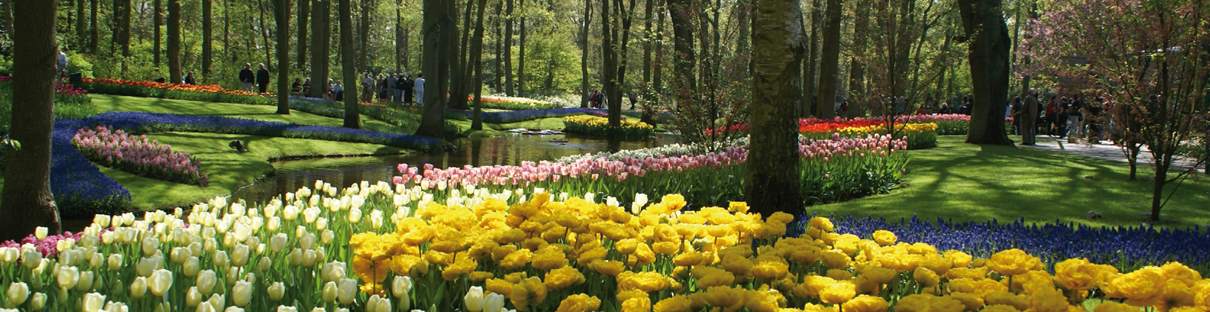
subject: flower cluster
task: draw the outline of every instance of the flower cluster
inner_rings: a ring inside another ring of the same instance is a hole
[[[206,93],[219,94],[235,96],[259,96],[258,94],[244,90],[233,90],[225,89],[221,86],[216,84],[208,85],[195,85],[175,83],[163,83],[151,81],[138,81],[108,78],[84,78],[84,83],[91,87],[108,86],[133,87],[141,88],[156,89],[167,91]]]
[[[114,130],[102,125],[95,128],[80,129],[73,137],[72,142],[86,157],[104,165],[122,169],[140,175],[172,181],[206,186],[208,182],[206,175],[200,171],[198,162],[186,153],[173,151],[171,147],[148,138],[146,135],[131,135],[120,129]]]
[[[896,123],[934,123],[938,125],[937,135],[963,135],[967,132],[970,116],[959,114],[920,114],[916,115],[902,115],[896,117]],[[858,117],[846,119],[838,117],[830,120],[814,118],[804,118],[799,120],[799,127],[800,133],[825,133],[834,131],[840,128],[885,125],[887,118],[881,117]],[[724,134],[737,132],[742,133],[748,131],[748,126],[745,122],[707,131],[709,133]]]
[[[129,207],[131,196],[128,190],[110,177],[103,173],[75,147],[72,141],[78,130],[90,126],[88,122],[80,120],[60,120],[55,122],[52,133],[51,174],[50,180],[52,192],[61,215],[65,218],[88,218],[94,213],[106,213],[125,210]]]
[[[545,101],[528,98],[503,96],[488,96],[486,95],[481,97],[481,103],[483,108],[513,110],[540,110],[561,108],[557,104]],[[474,96],[468,96],[468,101],[474,102]]]
[[[633,139],[649,138],[654,131],[654,127],[644,122],[630,119],[622,118],[620,127],[615,129],[609,125],[609,119],[605,117],[581,115],[564,118],[564,131],[568,133],[604,137],[615,133],[620,135],[624,138]]]
[[[468,166],[441,169],[428,164],[417,166],[402,164],[397,168],[400,175],[392,179],[395,184],[419,186],[425,190],[440,191],[465,185],[490,188],[541,187],[551,191],[578,194],[589,192],[605,192],[622,194],[620,200],[628,202],[636,199],[624,194],[682,192],[694,202],[720,204],[743,197],[744,162],[747,158],[747,143],[739,139],[714,150],[694,145],[679,145],[649,149],[566,157],[556,161],[524,162],[520,165]],[[802,188],[807,204],[836,201],[884,192],[900,180],[907,162],[905,141],[892,139],[884,134],[858,138],[837,137],[825,140],[805,139],[800,144]]]
[[[606,112],[600,109],[582,108],[553,108],[549,109],[535,109],[502,111],[486,111],[481,113],[481,117],[484,122],[491,123],[510,123],[530,120],[544,118],[572,116],[573,115],[586,115],[605,116]],[[472,112],[466,112],[467,118],[472,118]]]
[[[908,142],[908,149],[919,149],[935,147],[937,142],[937,132],[938,126],[934,123],[903,123],[895,125],[895,134],[906,138]],[[871,134],[880,134],[888,132],[888,126],[880,124],[875,125],[856,127],[846,127],[835,130],[835,133],[845,136],[863,136]]]

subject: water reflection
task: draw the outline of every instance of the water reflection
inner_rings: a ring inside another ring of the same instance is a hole
[[[302,169],[280,169],[272,176],[236,190],[232,196],[251,202],[264,202],[274,197],[313,184],[315,180],[323,180],[334,185],[345,186],[364,181],[388,181],[396,174],[395,166],[400,163],[415,165],[430,163],[437,167],[446,168],[450,167],[494,165],[517,165],[524,161],[554,160],[561,157],[580,154],[652,147],[673,142],[673,138],[659,135],[655,139],[644,141],[616,141],[560,135],[534,136],[528,135],[508,134],[499,136],[467,138],[455,142],[457,150],[441,153],[416,153],[411,155],[362,159],[358,165],[349,165]],[[305,164],[297,164],[309,160],[278,163],[278,167],[310,167]]]

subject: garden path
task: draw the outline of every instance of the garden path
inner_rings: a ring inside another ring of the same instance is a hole
[[[1121,149],[1117,146],[1108,141],[1089,143],[1085,142],[1077,143],[1069,143],[1064,139],[1053,136],[1038,136],[1036,145],[1026,147],[1040,150],[1070,153],[1095,158],[1124,163],[1127,161]],[[1177,157],[1174,161],[1174,166],[1180,168],[1187,169],[1197,165],[1195,160],[1185,157]],[[1139,156],[1138,163],[1142,166],[1150,166],[1152,163],[1152,158],[1148,149],[1144,146]]]

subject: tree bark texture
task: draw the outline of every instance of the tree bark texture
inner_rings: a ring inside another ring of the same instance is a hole
[[[828,0],[826,10],[826,22],[823,33],[823,43],[820,59],[820,70],[816,114],[818,118],[829,119],[836,117],[835,107],[839,77],[839,62],[841,13],[843,4],[842,0]]]
[[[314,0],[311,12],[312,15],[310,23],[312,31],[311,42],[311,69],[310,76],[311,82],[310,97],[323,98],[328,88],[330,30],[329,24],[330,14],[330,0]]]
[[[344,111],[344,121],[343,126],[347,128],[360,128],[360,119],[358,98],[359,87],[356,69],[355,59],[357,54],[354,43],[354,27],[351,15],[351,9],[350,0],[338,0],[339,12],[342,75],[344,88],[343,100],[345,108]]]
[[[756,210],[766,217],[775,212],[784,212],[797,215],[802,208],[798,147],[797,114],[801,93],[795,84],[800,78],[799,70],[804,51],[803,42],[802,16],[797,0],[756,0],[753,27],[753,76],[749,119],[751,137],[746,180],[746,199]]]
[[[1005,108],[1008,91],[1009,67],[1009,51],[1010,45],[1006,25],[1002,16],[1001,0],[960,0],[958,3],[962,18],[964,28],[969,45],[968,58],[970,66],[973,94],[972,117],[966,143],[979,144],[1011,145],[1012,141],[1008,138],[1004,128]]]
[[[169,81],[173,83],[180,83],[182,80],[181,55],[181,9],[179,0],[168,0],[167,31],[167,53],[169,72]]]
[[[453,15],[455,11],[453,1],[435,0],[424,0],[423,34],[424,38],[423,53],[423,71],[426,80],[423,101],[424,105],[422,119],[416,134],[424,136],[437,137],[443,136],[445,122],[444,118],[452,52],[448,43],[455,39],[454,34],[455,24]]]
[[[275,5],[274,12],[276,27],[276,33],[277,47],[276,51],[278,64],[277,69],[277,114],[289,114],[290,110],[289,106],[290,86],[289,74],[290,70],[289,62],[290,58],[289,40],[290,16],[291,7],[290,0],[273,0]]]

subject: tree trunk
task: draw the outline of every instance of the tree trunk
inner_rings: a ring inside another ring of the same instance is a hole
[[[519,6],[522,12],[519,19],[519,28],[518,32],[519,40],[518,63],[516,81],[516,92],[518,96],[525,96],[525,74],[526,52],[526,41],[527,37],[526,20],[524,12],[525,4],[525,0],[519,0]]]
[[[230,16],[230,0],[223,0],[223,17],[224,21],[223,30],[223,50],[230,62],[234,63],[238,60],[235,51],[233,51],[230,39],[230,27],[231,23]]]
[[[202,45],[201,75],[205,80],[209,80],[210,69],[212,65],[213,49],[212,13],[212,0],[202,0],[202,30],[203,34]],[[298,1],[305,2],[305,0],[300,0]]]
[[[861,111],[860,107],[865,107],[865,102],[860,100],[866,98],[864,85],[865,83],[865,67],[866,41],[869,21],[868,14],[870,6],[860,2],[855,4],[857,10],[854,31],[854,38],[851,49],[852,50],[850,60],[849,95],[847,100],[849,104],[847,108],[846,117],[857,116],[856,112]]]
[[[181,51],[180,43],[181,37],[181,9],[179,0],[168,0],[167,33],[167,46],[169,74],[169,81],[173,83],[181,83],[183,74],[182,75],[181,61],[180,57]]]
[[[473,74],[474,102],[474,108],[472,116],[472,130],[482,130],[482,104],[481,106],[483,84],[482,61],[482,55],[484,32],[484,19],[486,0],[478,0],[475,22],[474,37],[470,50],[470,55],[472,59]]]
[[[401,37],[402,45],[401,49],[403,54],[401,56],[404,70],[408,70],[411,68],[410,57],[410,34],[411,32],[409,26],[405,25],[401,25],[402,28],[401,33],[402,39]]]
[[[457,57],[452,64],[452,69],[451,94],[449,106],[451,109],[464,110],[468,109],[468,95],[470,92],[470,81],[473,77],[473,66],[471,66],[469,56],[469,42],[473,33],[472,26],[473,1],[467,1],[465,6],[462,21],[462,26],[459,31],[460,40],[455,48]]]
[[[278,66],[277,67],[277,114],[290,114],[289,101],[291,82],[289,79],[290,66],[289,65],[290,55],[289,42],[290,36],[289,32],[291,7],[290,0],[273,0],[275,5],[274,12],[276,26],[276,30],[277,50],[276,48]]]
[[[1158,222],[1160,219],[1160,213],[1164,203],[1164,190],[1168,177],[1168,165],[1164,164],[1163,160],[1156,159],[1154,160],[1156,168],[1153,181],[1153,191],[1151,207],[1151,211],[1149,219],[1152,222]]]
[[[162,17],[162,5],[161,0],[154,0],[153,3],[153,46],[152,50],[153,60],[153,65],[159,70],[161,51],[161,41],[163,37],[161,33]]]
[[[264,59],[263,63],[271,70],[277,70],[272,67],[274,63],[272,61],[272,43],[270,37],[271,36],[265,21],[266,20],[265,13],[266,7],[263,0],[259,0],[257,5],[260,17],[258,21],[260,28],[260,32],[264,45],[263,44]],[[273,2],[277,0],[269,0]]]
[[[74,48],[80,51],[86,51],[88,34],[86,24],[87,19],[86,17],[85,0],[76,0],[76,14],[77,16],[75,29],[76,39]]]
[[[660,103],[663,93],[663,68],[664,52],[663,37],[665,26],[665,16],[669,15],[661,11],[658,15],[655,35],[656,43],[654,60],[652,66],[652,98],[647,101],[651,104],[647,107],[654,107]],[[645,108],[642,115],[642,121],[650,124],[654,124],[651,114],[651,110]]]
[[[503,80],[502,52],[503,42],[503,29],[502,22],[505,18],[503,15],[503,8],[504,0],[496,0],[496,4],[493,16],[494,47],[495,49],[493,63],[494,61],[493,69],[494,73],[493,88],[496,92],[500,92],[502,90]]]
[[[693,25],[691,11],[691,0],[667,0],[673,31],[674,55],[674,69],[676,73],[673,80],[673,86],[676,90],[676,106],[678,111],[689,111],[696,105],[700,104],[695,98],[697,91],[697,85],[695,72],[696,54],[693,47]],[[682,128],[682,132],[692,130]]]
[[[506,95],[514,95],[514,85],[512,71],[512,55],[511,51],[512,47],[513,25],[514,0],[504,0],[506,3],[506,11],[504,17],[504,44],[503,49],[504,69],[504,81],[505,85],[503,89]],[[609,0],[600,0],[604,2]]]
[[[590,49],[589,48],[589,31],[591,23],[591,13],[592,11],[591,0],[584,0],[584,9],[583,13],[584,19],[581,25],[580,32],[581,64],[580,63],[581,75],[581,84],[580,89],[581,101],[580,108],[587,108],[589,105],[589,76],[588,65]]]
[[[329,71],[330,15],[330,0],[314,0],[311,12],[312,16],[310,22],[312,31],[311,42],[311,69],[310,78],[311,80],[310,97],[323,98],[328,90]]]
[[[614,0],[613,2],[617,17],[620,21],[611,20],[609,0],[602,0],[602,45],[604,62],[603,62],[605,82],[603,82],[608,110],[609,127],[612,137],[621,127],[621,116],[623,92],[625,84],[626,60],[627,42],[629,38],[629,31],[635,0],[630,1],[630,10],[626,9],[623,0]]]
[[[816,82],[817,66],[819,58],[819,47],[820,41],[819,34],[822,23],[823,15],[821,0],[812,0],[812,12],[809,43],[805,70],[801,78],[803,95],[799,112],[800,116],[814,116],[816,111],[817,87]]]
[[[803,47],[801,14],[797,0],[756,0],[753,27],[753,76],[749,119],[751,138],[747,163],[746,198],[764,217],[776,212],[784,212],[796,215],[803,210],[801,194],[796,109],[802,96],[794,82],[799,81]]]
[[[113,21],[115,22],[114,41],[115,45],[121,51],[123,58],[123,67],[125,67],[125,58],[130,56],[130,30],[131,0],[115,0]]]
[[[710,18],[707,12],[707,8],[705,4],[710,1],[705,0],[698,3],[698,24],[700,36],[698,37],[699,41],[699,53],[700,57],[699,66],[699,81],[703,95],[701,96],[700,103],[706,106],[705,129],[711,129],[715,128],[715,122],[718,118],[719,112],[719,104],[717,100],[718,86],[718,80],[715,74],[714,65],[717,61],[712,51],[711,31],[710,26]]]
[[[88,43],[88,51],[92,53],[98,53],[99,37],[98,17],[99,5],[99,0],[90,0],[89,38]]]
[[[51,139],[54,119],[53,114],[54,77],[57,53],[55,33],[55,15],[57,11],[57,0],[38,0],[34,1],[17,1],[12,8],[22,13],[13,15],[13,62],[12,103],[11,138],[23,144],[19,150],[8,153],[3,192],[3,196],[0,200],[0,240],[18,240],[32,232],[39,226],[46,226],[53,234],[61,231],[60,217],[49,184],[51,170]]]
[[[360,127],[360,119],[358,98],[359,87],[356,69],[355,59],[357,52],[355,52],[353,23],[351,15],[351,9],[350,0],[338,0],[338,9],[340,29],[341,63],[342,75],[344,87],[343,101],[345,105],[344,114],[344,127],[356,129]]]
[[[739,28],[738,33],[735,54],[737,61],[742,63],[746,73],[751,74],[751,66],[750,59],[751,57],[750,44],[752,24],[751,19],[751,14],[753,9],[752,0],[738,0],[736,6],[736,14]]]
[[[1002,15],[1001,0],[960,0],[958,3],[969,44],[969,59],[973,93],[972,115],[966,143],[979,144],[1012,145],[1012,141],[1008,138],[1004,128],[1004,108],[1007,98],[1009,58],[1008,51],[1010,44],[1005,23]]]
[[[396,0],[395,21],[395,53],[393,56],[395,63],[395,72],[398,74],[402,74],[405,62],[403,62],[403,55],[405,52],[401,48],[406,47],[406,43],[403,42],[403,33],[402,12],[403,0]]]
[[[445,122],[444,118],[451,57],[450,45],[446,44],[454,39],[454,12],[453,1],[439,0],[424,0],[423,31],[424,29],[423,62],[423,72],[427,76],[425,85],[423,113],[421,123],[417,130],[417,135],[435,137],[443,137]]]
[[[644,21],[643,61],[642,68],[643,81],[642,88],[646,89],[648,87],[651,81],[651,70],[653,41],[651,37],[650,37],[653,33],[652,27],[653,23],[654,4],[655,0],[646,0],[645,6]]]
[[[357,72],[368,72],[370,67],[368,55],[370,47],[370,26],[372,13],[374,14],[373,9],[374,5],[373,0],[361,0],[361,12],[359,26],[359,34],[356,38],[359,45],[357,51],[358,58],[356,65]]]
[[[306,63],[309,56],[307,53],[308,47],[308,30],[310,11],[310,2],[313,0],[294,0],[298,1],[297,24],[297,61],[296,68],[300,70],[305,70],[307,67]]]
[[[817,107],[816,111],[819,118],[828,119],[836,117],[835,107],[839,74],[840,25],[841,21],[842,0],[828,0],[826,10],[826,24],[824,28],[822,48],[820,63],[819,93],[816,102]]]

